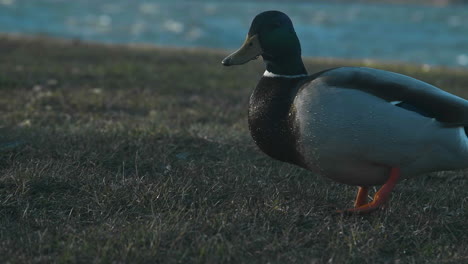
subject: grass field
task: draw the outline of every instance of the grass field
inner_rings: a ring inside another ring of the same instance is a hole
[[[391,208],[366,216],[341,216],[334,211],[352,206],[356,187],[341,185],[293,166],[272,160],[258,150],[249,136],[246,118],[248,97],[264,69],[260,61],[240,67],[225,68],[219,63],[226,54],[218,51],[96,45],[44,39],[0,37],[0,263],[50,262],[203,263],[468,263],[468,171],[436,173],[407,180],[398,185],[391,199]],[[378,65],[373,66],[412,75],[468,99],[468,71],[430,68],[406,65]],[[340,65],[363,65],[357,61],[335,61],[309,58],[306,65],[310,72]]]

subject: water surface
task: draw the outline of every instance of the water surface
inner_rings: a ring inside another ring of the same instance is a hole
[[[94,0],[36,0],[32,1],[20,0],[0,0],[0,32],[13,32],[31,34],[43,33],[54,36],[113,43],[147,43],[188,47],[206,47],[232,50],[238,48],[244,39],[253,17],[261,11],[275,9],[287,13],[292,19],[302,44],[303,52],[305,56],[388,60],[426,64],[468,67],[468,7],[464,5],[438,7],[432,6],[346,3],[335,4],[327,3],[248,1],[176,1]]]

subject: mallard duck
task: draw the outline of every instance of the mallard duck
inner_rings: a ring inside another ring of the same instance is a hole
[[[419,80],[393,72],[363,67],[342,67],[324,70],[309,76],[301,58],[301,46],[290,19],[286,14],[278,11],[268,11],[259,14],[254,18],[246,39],[241,48],[223,60],[222,64],[227,66],[244,64],[261,56],[266,66],[266,70],[251,95],[248,116],[249,128],[254,141],[262,151],[274,159],[294,164],[339,182],[360,187],[353,208],[340,211],[351,213],[368,213],[381,208],[389,198],[390,193],[399,180],[428,172],[468,168],[468,101]],[[369,186],[382,185],[371,202],[367,201]]]

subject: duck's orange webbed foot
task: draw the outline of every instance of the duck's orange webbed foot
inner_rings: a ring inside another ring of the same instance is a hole
[[[387,181],[379,190],[375,195],[373,201],[367,204],[367,194],[368,190],[367,187],[360,187],[356,199],[355,204],[355,208],[339,211],[337,211],[341,213],[356,214],[364,214],[372,212],[382,207],[388,200],[391,192],[394,188],[400,177],[400,168],[392,168],[391,170],[389,179]]]
[[[359,187],[358,193],[355,200],[354,207],[356,208],[364,205],[368,203],[367,201],[368,195],[368,187]]]

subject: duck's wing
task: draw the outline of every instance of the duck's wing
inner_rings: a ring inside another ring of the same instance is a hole
[[[429,84],[401,74],[376,69],[361,67],[342,67],[325,71],[318,76],[319,80],[325,81],[327,85],[336,87],[360,90],[374,95],[390,102],[402,103],[407,107],[413,108],[418,112],[425,114],[451,126],[468,126],[468,101],[464,99],[449,93]]]

